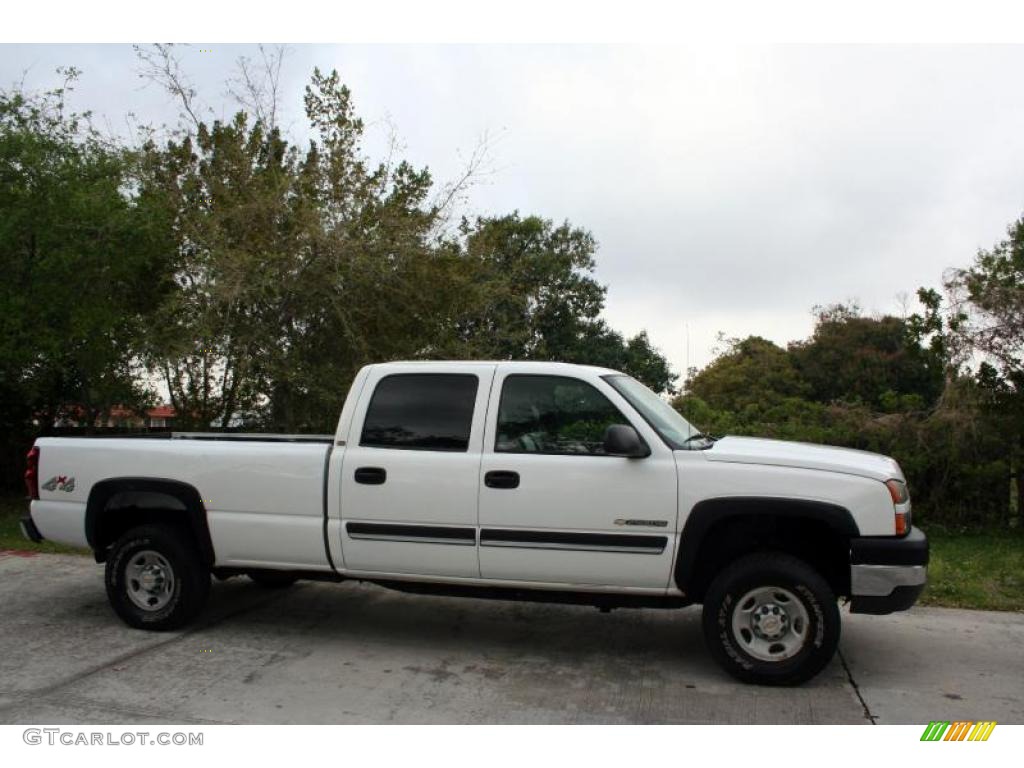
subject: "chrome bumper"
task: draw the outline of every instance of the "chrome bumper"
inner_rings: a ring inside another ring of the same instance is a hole
[[[927,567],[923,565],[894,565],[860,564],[851,566],[851,591],[853,595],[874,596],[889,596],[897,587],[922,585],[926,583]]]
[[[908,609],[916,602],[926,584],[929,547],[927,539],[923,532],[913,527],[907,536],[901,537],[864,537],[851,540],[850,593],[852,613],[885,614]]]

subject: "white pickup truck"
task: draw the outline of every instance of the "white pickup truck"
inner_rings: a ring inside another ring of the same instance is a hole
[[[640,382],[612,370],[555,362],[403,362],[366,366],[355,378],[333,436],[175,434],[168,438],[40,438],[30,451],[26,480],[32,500],[25,535],[90,548],[106,568],[106,590],[115,612],[132,627],[160,630],[178,627],[201,612],[212,577],[244,575],[267,587],[286,587],[298,579],[363,580],[410,592],[591,604],[600,608],[703,606],[703,629],[711,653],[727,671],[746,682],[796,684],[820,672],[836,651],[840,630],[839,598],[849,598],[851,611],[880,614],[909,608],[925,586],[928,540],[912,525],[906,482],[895,460],[861,451],[742,437],[707,438]]]

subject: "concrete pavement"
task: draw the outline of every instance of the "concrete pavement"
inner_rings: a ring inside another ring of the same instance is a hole
[[[703,647],[698,610],[618,610],[606,615],[590,608],[403,595],[370,585],[301,583],[285,591],[266,591],[243,578],[214,584],[210,605],[199,624],[182,631],[160,634],[128,629],[114,615],[105,601],[101,566],[78,556],[0,554],[0,722],[5,723],[774,723],[926,723],[930,720],[984,719],[1024,724],[1024,615],[922,608],[891,617],[845,616],[841,653],[819,677],[798,689],[770,689],[739,685],[711,662]]]

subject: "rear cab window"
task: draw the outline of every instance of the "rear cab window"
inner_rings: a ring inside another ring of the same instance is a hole
[[[479,381],[475,374],[440,373],[400,373],[386,376],[378,382],[369,403],[360,438],[360,445],[365,447],[429,451],[467,452],[472,426]]]

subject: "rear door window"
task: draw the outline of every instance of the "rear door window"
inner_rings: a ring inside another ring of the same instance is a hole
[[[364,422],[360,442],[360,446],[395,449],[467,452],[479,381],[475,374],[394,374],[382,378],[378,383],[371,399]]]

